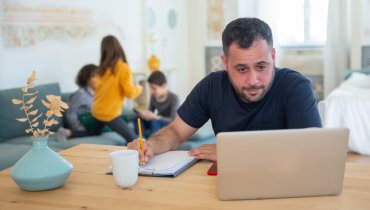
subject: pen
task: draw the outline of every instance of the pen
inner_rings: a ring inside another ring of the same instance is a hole
[[[138,118],[138,126],[139,130],[140,144],[140,148],[142,156],[143,158],[144,156],[144,148],[142,136],[141,120],[142,119]],[[140,165],[145,165],[145,162],[144,161],[140,161]]]

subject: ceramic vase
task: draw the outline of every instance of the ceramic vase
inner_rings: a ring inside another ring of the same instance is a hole
[[[20,188],[27,191],[37,191],[54,189],[63,186],[66,182],[73,168],[72,164],[66,160],[57,153],[48,147],[47,142],[47,138],[39,138],[37,139],[33,139],[33,146],[13,167],[10,173],[10,175]]]

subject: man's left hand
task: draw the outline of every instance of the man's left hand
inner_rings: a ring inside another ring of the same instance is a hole
[[[189,155],[193,156],[197,159],[205,159],[207,160],[216,161],[217,158],[216,153],[216,145],[214,144],[205,144],[198,147],[189,151]]]

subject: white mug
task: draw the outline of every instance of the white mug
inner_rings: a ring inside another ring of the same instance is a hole
[[[120,187],[124,188],[128,188],[132,186],[136,183],[138,178],[139,160],[139,155],[137,150],[121,150],[110,153],[111,158],[112,170],[114,178],[116,182]]]

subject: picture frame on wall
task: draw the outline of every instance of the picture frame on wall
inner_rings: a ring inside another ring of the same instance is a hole
[[[362,68],[370,68],[370,46],[362,46]]]
[[[223,50],[221,46],[209,46],[205,48],[206,57],[206,74],[208,74],[215,71],[223,70],[224,68],[221,58],[222,53],[223,55]]]

